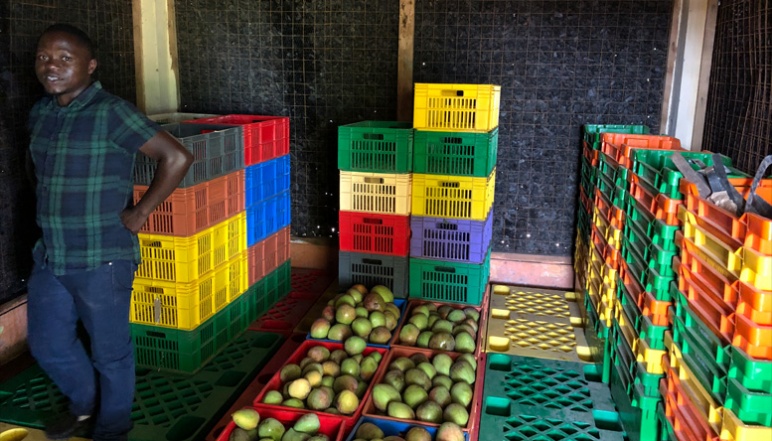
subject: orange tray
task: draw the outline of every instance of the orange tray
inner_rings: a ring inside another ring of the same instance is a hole
[[[685,295],[688,300],[689,306],[692,310],[712,332],[721,338],[727,344],[732,341],[735,328],[734,311],[734,306],[728,304],[715,293],[700,285],[695,274],[691,273],[688,267],[680,265],[680,261],[675,256],[673,265],[679,268],[678,287],[679,291]]]
[[[638,301],[638,306],[642,312],[642,314],[650,318],[654,326],[668,326],[670,323],[668,317],[668,309],[672,304],[672,302],[656,300],[651,293],[645,291],[640,294]]]
[[[735,315],[736,325],[734,337],[732,344],[744,350],[747,354],[753,358],[758,358],[768,360],[772,360],[772,326],[758,324],[753,322],[744,315]]]
[[[665,400],[665,415],[671,423],[679,441],[718,441],[718,435],[714,432],[709,423],[700,413],[696,406],[682,388],[679,377],[670,366],[665,366],[666,377],[660,380],[660,392]],[[663,356],[663,364],[667,363],[667,356]]]
[[[628,292],[632,299],[638,300],[640,296],[643,291],[643,287],[639,281],[630,273],[626,262],[622,259],[619,270],[618,275],[619,273],[620,282],[624,284]]]
[[[592,167],[597,167],[599,160],[599,156],[600,150],[594,150],[590,147],[588,143],[584,142],[583,145],[583,154],[584,158],[588,160],[588,161]]]
[[[680,140],[676,138],[672,137],[656,135],[644,135],[611,133],[603,133],[601,136],[602,143],[601,150],[606,154],[615,159],[618,164],[626,168],[631,168],[630,153],[632,149],[650,149],[681,150]]]
[[[678,218],[678,208],[683,201],[666,197],[666,196],[660,193],[654,194],[650,193],[644,186],[640,184],[640,177],[631,172],[628,179],[630,184],[629,192],[637,202],[647,209],[649,214],[654,218],[658,219],[669,225],[680,225],[680,221]]]
[[[595,190],[594,202],[599,211],[609,223],[609,224],[618,228],[622,228],[624,220],[624,211],[617,207],[613,206],[606,196],[597,188]]]
[[[686,247],[682,247],[681,250],[680,262],[681,266],[688,268],[699,280],[699,282],[706,290],[716,294],[725,302],[732,306],[736,306],[738,299],[738,294],[737,281],[729,279],[725,275],[718,271],[705,260],[701,257],[695,254]],[[674,267],[674,271],[678,272],[678,268]]]
[[[772,291],[764,291],[760,290],[754,286],[742,281],[738,282],[739,301],[745,303],[753,309],[762,313],[768,314],[772,314]]]
[[[585,195],[583,187],[580,184],[579,189],[579,198],[582,206],[588,214],[592,214],[592,204],[588,197]]]
[[[766,255],[772,254],[772,220],[754,213],[744,213],[743,220],[747,227],[744,245],[745,246]]]

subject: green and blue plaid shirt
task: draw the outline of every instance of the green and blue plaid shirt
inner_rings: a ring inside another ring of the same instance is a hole
[[[132,104],[103,90],[100,82],[95,82],[65,107],[60,107],[53,97],[46,97],[37,102],[31,111],[29,125],[31,133],[30,149],[37,180],[37,221],[42,230],[42,237],[36,245],[36,252],[43,252],[51,269],[56,275],[90,270],[113,260],[128,259],[139,263],[139,250],[137,238],[121,223],[120,214],[131,202],[133,194],[133,167],[137,150],[158,132],[161,128],[136,109]]]

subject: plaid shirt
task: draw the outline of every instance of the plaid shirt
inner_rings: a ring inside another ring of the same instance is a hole
[[[57,275],[90,270],[113,260],[127,259],[139,262],[138,238],[122,225],[120,214],[132,201],[133,189],[133,168],[136,152],[161,129],[129,103],[103,90],[100,82],[95,82],[65,107],[60,107],[54,98],[46,97],[37,102],[30,113],[31,151],[37,182],[37,222],[42,230],[42,237],[35,246],[37,253],[44,253],[51,270]]]

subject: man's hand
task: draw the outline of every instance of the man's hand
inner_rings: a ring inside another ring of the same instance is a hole
[[[121,214],[121,218],[122,222],[126,228],[134,234],[138,234],[140,230],[144,225],[149,217],[141,213],[135,207],[131,207],[124,210]]]

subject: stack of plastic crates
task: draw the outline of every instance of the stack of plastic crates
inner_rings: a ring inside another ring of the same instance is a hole
[[[490,250],[498,141],[500,86],[460,84],[415,84],[414,114],[415,141],[414,152],[414,172],[412,187],[412,207],[410,255],[410,297],[433,301],[481,305],[490,270]]]
[[[344,288],[359,283],[371,288],[376,285],[383,285],[389,288],[397,298],[407,298],[407,257],[409,249],[409,237],[410,195],[412,175],[413,131],[409,123],[386,121],[362,121],[356,123],[340,126],[338,134],[338,164],[340,172],[339,252],[339,285]]]
[[[245,165],[243,189],[246,215],[247,277],[246,296],[241,300],[246,327],[290,292],[290,225],[291,211],[290,194],[289,117],[233,114],[192,121],[198,123],[222,124],[241,128],[243,136]]]
[[[194,155],[194,161],[178,188],[153,212],[139,234],[139,242],[142,261],[138,268],[133,287],[130,316],[136,363],[139,367],[178,372],[195,372],[246,327],[239,320],[242,312],[231,304],[246,288],[246,217],[244,211],[244,170],[242,128],[212,124],[174,124],[161,126],[181,142]],[[139,153],[134,168],[134,201],[140,200],[152,181],[156,168],[155,161]]]
[[[665,398],[664,419],[677,439],[759,440],[772,438],[772,300],[772,220],[753,213],[734,213],[699,195],[696,186],[683,180],[680,186],[686,200],[677,213],[684,226],[677,239],[682,250],[673,265],[678,274],[678,282],[670,285],[676,303],[671,310],[672,331],[667,334],[667,379],[661,382],[660,389]],[[746,199],[751,187],[752,178],[730,175],[730,182]],[[755,194],[767,201],[772,201],[772,179],[762,180]]]

